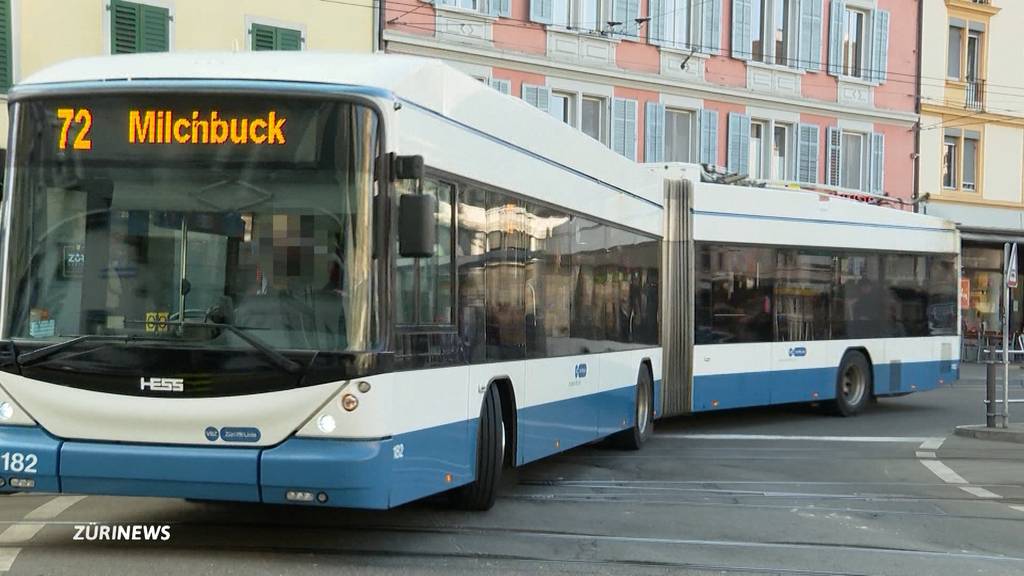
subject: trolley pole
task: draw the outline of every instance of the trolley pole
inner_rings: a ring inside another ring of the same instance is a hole
[[[1003,340],[1003,358],[1004,370],[1003,387],[1002,428],[1009,428],[1009,334],[1012,303],[1010,299],[1010,289],[1016,287],[1018,283],[1017,248],[1017,243],[1005,243],[1004,248],[1004,253],[1006,257],[1006,263],[1004,283]]]

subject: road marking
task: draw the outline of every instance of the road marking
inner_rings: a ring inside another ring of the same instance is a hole
[[[49,500],[26,514],[24,520],[34,521],[30,523],[15,523],[6,528],[0,535],[0,545],[28,542],[46,526],[45,520],[53,519],[84,498],[86,496],[58,496]],[[12,547],[0,546],[0,572],[9,571],[21,551],[21,547]]]
[[[919,444],[938,441],[941,445],[943,439],[928,437],[896,437],[874,436],[813,436],[791,435],[757,435],[735,434],[655,434],[655,438],[681,439],[720,440],[780,441],[803,441],[881,443],[915,443]]]
[[[917,458],[921,458],[936,459],[936,453],[932,451],[919,451],[921,450],[915,452]]]
[[[1020,512],[1024,512],[1024,506],[1018,505],[1010,505],[1009,507],[1014,510]]]
[[[924,459],[919,461],[942,480],[947,483],[952,484],[968,484],[967,480],[965,479],[940,461]]]
[[[975,486],[961,486],[960,489],[977,497],[989,499],[1001,499],[1001,496],[984,488]]]
[[[945,438],[930,438],[922,443],[919,450],[928,451],[936,451],[941,447],[944,442]]]

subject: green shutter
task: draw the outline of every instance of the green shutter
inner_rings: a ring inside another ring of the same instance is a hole
[[[302,35],[300,31],[292,29],[276,27],[253,23],[250,31],[251,39],[251,48],[253,51],[276,50],[301,50],[302,46]]]
[[[6,91],[12,84],[12,53],[10,0],[0,0],[0,91]]]
[[[122,54],[144,52],[164,52],[169,50],[169,35],[170,11],[166,8],[120,0],[111,0],[110,6],[111,14],[111,53]]]

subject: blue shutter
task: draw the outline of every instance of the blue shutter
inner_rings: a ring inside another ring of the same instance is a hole
[[[821,51],[823,31],[822,24],[823,0],[800,0],[798,52],[797,57],[798,61],[796,67],[810,71],[821,71]]]
[[[547,113],[549,112],[550,89],[546,87],[526,84],[522,84],[522,99],[531,105]]]
[[[873,133],[870,137],[870,172],[869,191],[875,194],[884,194],[884,135],[879,133]]]
[[[804,124],[799,124],[798,129],[797,179],[798,183],[817,184],[819,171],[818,166],[820,131],[818,125]]]
[[[612,150],[632,160],[636,160],[636,122],[637,102],[633,100],[614,98],[612,102],[612,128],[611,132]]]
[[[665,8],[667,4],[673,4],[672,0],[649,0],[649,15],[650,19],[647,26],[647,35],[648,43],[655,45],[672,45],[671,39],[666,37],[665,17],[667,12]],[[685,4],[686,0],[682,0]]]
[[[750,61],[752,53],[752,0],[733,0],[732,5],[732,29],[731,33],[732,37],[731,52],[732,57],[741,60]]]
[[[665,106],[657,102],[647,102],[645,110],[645,151],[644,162],[662,162],[665,158],[665,139],[664,135],[665,127]]]
[[[531,21],[544,24],[551,24],[553,20],[553,0],[529,0],[530,4],[530,12],[529,17]]]
[[[701,51],[711,54],[720,54],[721,48],[722,23],[721,4],[722,0],[699,0],[701,9]]]
[[[844,28],[845,8],[845,3],[840,0],[832,0],[830,13],[829,36],[829,51],[828,74],[835,76],[839,76],[842,68],[841,62],[842,50],[842,40]]]
[[[699,149],[698,160],[701,164],[718,165],[718,160],[717,154],[718,148],[718,112],[715,110],[701,110],[699,114]]]
[[[488,78],[488,85],[496,90],[501,93],[506,95],[510,94],[510,81],[505,79]]]
[[[882,10],[875,10],[872,14],[872,29],[871,56],[869,60],[872,69],[869,77],[878,84],[885,82],[887,74],[888,51],[890,16],[888,11]]]
[[[622,23],[614,27],[613,31],[616,36],[629,40],[638,41],[639,37],[638,24],[636,20],[640,17],[639,8],[639,0],[612,0],[613,8],[613,21]]]
[[[827,184],[833,186],[840,186],[842,174],[841,150],[842,130],[836,127],[829,127],[827,132],[828,146]]]
[[[511,17],[510,4],[510,0],[489,0],[488,7],[488,14],[495,16],[507,17]]]
[[[728,138],[727,165],[728,171],[737,174],[749,174],[750,117],[744,114],[729,113]]]
[[[12,40],[11,11],[10,0],[0,0],[0,92],[6,92],[11,86],[13,82],[12,53]]]

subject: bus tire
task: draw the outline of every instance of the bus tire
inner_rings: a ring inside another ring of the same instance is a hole
[[[614,442],[621,448],[627,450],[639,450],[652,433],[653,423],[653,382],[649,371],[646,366],[640,366],[635,393],[635,413],[633,426],[616,434],[613,438]]]
[[[871,401],[873,394],[873,381],[871,367],[867,359],[860,351],[849,351],[844,355],[837,374],[836,388],[835,411],[838,415],[846,417],[854,416],[864,410]]]
[[[504,450],[505,446],[500,395],[496,387],[492,385],[487,390],[481,410],[478,428],[476,464],[476,477],[474,481],[453,491],[451,495],[451,503],[453,507],[464,510],[485,511],[490,509],[495,501],[504,460]]]

